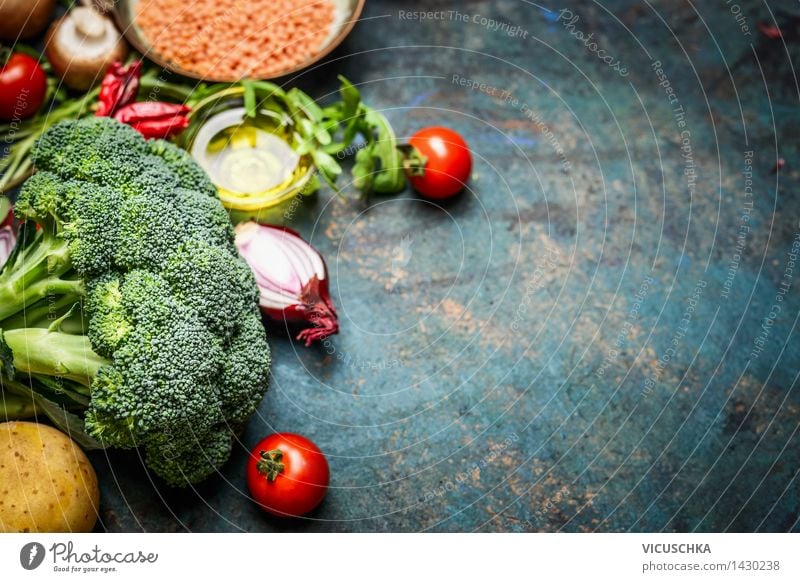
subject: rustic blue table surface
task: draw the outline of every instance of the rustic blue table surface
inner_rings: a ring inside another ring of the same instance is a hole
[[[275,362],[270,390],[222,473],[192,490],[172,490],[149,478],[135,452],[92,455],[102,483],[102,531],[798,531],[799,408],[797,319],[800,312],[798,109],[798,20],[753,1],[686,4],[669,1],[576,1],[562,8],[519,0],[443,2],[368,1],[362,22],[323,66],[285,82],[299,85],[324,102],[335,90],[340,72],[359,85],[365,100],[388,116],[402,138],[425,125],[442,124],[462,132],[473,150],[475,163],[469,190],[448,205],[425,202],[410,191],[391,197],[343,201],[326,191],[295,215],[293,224],[327,257],[342,330],[326,344],[306,349],[277,328],[270,333]],[[248,496],[244,476],[246,451],[273,430],[301,432],[326,452],[332,471],[331,489],[322,506],[306,519],[278,520],[261,513]],[[771,40],[757,29],[758,21],[780,23],[786,41]],[[787,164],[774,172],[778,156]]]

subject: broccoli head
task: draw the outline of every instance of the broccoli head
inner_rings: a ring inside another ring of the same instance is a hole
[[[26,382],[39,397],[58,395],[59,401],[69,403],[68,413],[80,416],[86,435],[103,446],[126,448],[143,447],[147,466],[173,486],[196,482],[217,471],[229,456],[233,441],[231,431],[240,428],[258,407],[268,383],[270,352],[258,309],[258,291],[251,271],[235,251],[232,226],[207,176],[186,152],[165,141],[147,141],[131,128],[105,117],[57,123],[39,139],[33,155],[37,171],[23,186],[14,212],[24,223],[16,249],[0,273],[0,376],[9,386]]]

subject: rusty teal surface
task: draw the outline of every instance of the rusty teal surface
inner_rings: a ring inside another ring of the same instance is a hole
[[[403,138],[424,125],[441,124],[460,130],[474,150],[475,168],[469,191],[445,206],[424,202],[408,190],[399,196],[342,202],[325,190],[293,223],[328,259],[342,333],[309,350],[273,329],[271,343],[275,358],[271,388],[222,474],[194,489],[176,492],[150,480],[135,452],[92,455],[103,486],[102,530],[123,531],[798,531],[798,292],[798,155],[797,23],[788,14],[776,13],[788,43],[770,40],[756,30],[756,22],[772,18],[760,2],[740,0],[741,14],[734,14],[721,2],[692,6],[670,2],[575,2],[562,6],[507,0],[496,2],[425,2],[425,10],[452,10],[445,19],[414,20],[421,3],[371,0],[352,36],[319,68],[290,80],[323,101],[335,90],[339,72],[358,84],[366,101],[385,113]],[[332,487],[323,505],[308,518],[282,522],[261,513],[248,497],[244,476],[246,451],[273,430],[299,432],[313,439],[329,455]],[[788,163],[779,173],[771,172],[779,155]]]

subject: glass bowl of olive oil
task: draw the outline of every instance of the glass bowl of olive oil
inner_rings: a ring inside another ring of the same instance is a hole
[[[270,110],[259,110],[255,116],[249,116],[244,106],[208,113],[203,123],[191,137],[188,149],[193,157],[206,172],[217,188],[222,203],[229,212],[234,223],[250,220],[273,224],[287,222],[293,217],[302,197],[313,194],[319,186],[310,156],[298,154],[293,147],[290,121],[280,114]]]

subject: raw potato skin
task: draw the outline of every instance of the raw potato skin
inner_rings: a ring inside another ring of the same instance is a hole
[[[96,474],[83,451],[66,435],[49,426],[27,422],[0,423],[0,532],[91,532],[96,521],[99,504],[99,491]]]

